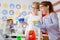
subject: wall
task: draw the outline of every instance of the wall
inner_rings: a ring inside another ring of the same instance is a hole
[[[14,19],[14,22],[15,24],[18,16],[19,15],[22,13],[23,16],[26,16],[31,8],[31,6],[32,2],[37,1],[41,2],[40,1],[42,0],[0,0],[0,28],[4,28],[5,24],[6,24],[6,20],[10,18]]]
[[[31,5],[33,1],[37,1],[40,2],[44,0],[0,0],[0,28],[4,28],[5,24],[6,24],[6,20],[10,18],[14,19],[14,22],[15,24],[18,16],[19,15],[22,13],[23,16],[26,16],[31,8]],[[60,0],[48,0],[46,1],[51,1],[53,3],[54,7],[54,9],[58,15],[59,19],[60,20]],[[59,24],[60,22],[59,20]]]

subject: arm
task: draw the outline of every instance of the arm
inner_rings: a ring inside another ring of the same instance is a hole
[[[50,16],[50,20],[51,18],[52,23],[47,25],[47,28],[54,28],[58,27],[58,18],[56,14],[52,13]]]
[[[42,28],[46,28],[46,24],[39,23],[38,26],[38,27]]]
[[[54,14],[51,14],[50,16],[52,23],[46,25],[45,23],[41,24],[40,22],[39,27],[43,28],[47,27],[48,28],[55,27],[53,28],[57,27],[58,23],[58,19],[56,14],[52,13]],[[43,18],[43,22],[44,22],[45,18]]]

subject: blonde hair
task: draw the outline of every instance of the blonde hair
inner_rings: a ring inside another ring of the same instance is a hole
[[[35,5],[36,9],[40,9],[39,8],[40,3],[38,2],[33,2],[32,5]]]

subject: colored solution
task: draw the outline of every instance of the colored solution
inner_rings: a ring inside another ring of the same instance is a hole
[[[24,22],[24,18],[20,18],[19,21],[20,23]]]
[[[17,36],[16,39],[17,40],[22,40],[22,37],[21,36]]]

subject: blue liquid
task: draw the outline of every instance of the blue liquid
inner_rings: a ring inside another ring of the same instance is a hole
[[[20,23],[24,22],[24,18],[19,18],[21,19],[18,19]]]

